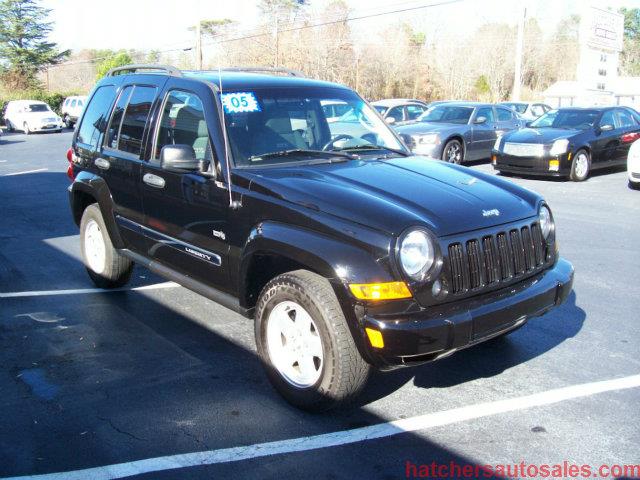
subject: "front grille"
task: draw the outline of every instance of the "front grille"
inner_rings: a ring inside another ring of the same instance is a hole
[[[547,258],[547,245],[542,236],[538,223],[534,223],[516,228],[510,228],[495,234],[453,242],[448,245],[448,264],[451,281],[451,293],[456,294],[478,290],[532,274],[543,267]]]

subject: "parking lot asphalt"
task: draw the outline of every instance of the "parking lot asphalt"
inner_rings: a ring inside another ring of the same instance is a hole
[[[357,406],[314,416],[289,406],[271,388],[256,357],[252,322],[183,288],[171,284],[137,266],[131,286],[148,288],[110,292],[95,291],[80,260],[78,234],[67,205],[66,153],[72,133],[38,135],[7,134],[0,137],[0,478],[63,472],[46,478],[172,478],[189,479],[230,478],[406,478],[408,463],[509,464],[523,462],[530,464],[640,464],[640,389],[636,386],[640,367],[638,351],[640,281],[640,192],[628,190],[625,171],[607,171],[583,183],[514,178],[510,180],[544,194],[555,215],[561,252],[576,268],[574,291],[566,304],[503,339],[488,342],[426,366],[375,375]],[[596,382],[622,378],[626,388],[600,387]],[[572,396],[556,390],[585,384]],[[492,173],[491,165],[479,162],[469,167]],[[92,472],[64,473],[96,467]],[[540,403],[526,398],[539,393]],[[205,451],[201,456],[178,456]]]

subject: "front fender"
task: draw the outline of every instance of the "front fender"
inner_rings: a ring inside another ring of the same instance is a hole
[[[339,281],[345,284],[350,283],[366,283],[392,281],[392,275],[383,265],[388,263],[372,252],[346,242],[312,230],[276,222],[267,221],[259,224],[252,229],[244,246],[240,261],[240,279],[245,279],[252,257],[256,254],[276,254],[287,258],[305,266],[332,281]],[[380,254],[389,255],[387,251]],[[241,281],[241,285],[246,282]]]
[[[124,248],[125,246],[116,224],[113,209],[113,200],[108,186],[103,178],[90,172],[84,171],[80,171],[73,182],[68,188],[70,205],[76,224],[79,225],[84,209],[91,203],[97,202],[101,211],[106,226],[111,240],[115,248]]]

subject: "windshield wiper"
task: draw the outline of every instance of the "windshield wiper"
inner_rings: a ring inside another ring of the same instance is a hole
[[[318,158],[319,157],[326,158],[330,164],[336,161],[335,157],[339,157],[342,159],[350,159],[350,160],[359,158],[358,156],[347,152],[317,150],[297,149],[290,149],[288,150],[284,150],[273,152],[268,152],[263,154],[250,156],[248,160],[253,161],[258,161],[271,158],[294,156],[306,156]]]
[[[410,154],[402,150],[392,148],[384,146],[379,145],[367,144],[361,145],[342,148],[338,150],[333,150],[340,152],[346,152],[360,150],[385,150],[405,157],[410,156]]]

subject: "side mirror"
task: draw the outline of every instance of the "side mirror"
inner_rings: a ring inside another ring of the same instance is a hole
[[[199,162],[196,158],[195,152],[192,146],[179,144],[177,145],[167,145],[162,148],[160,155],[160,163],[161,167],[168,170],[189,171],[195,171],[199,170],[200,166]]]
[[[614,126],[610,124],[604,124],[599,127],[599,130],[602,132],[610,131],[614,129]]]
[[[476,124],[481,124],[486,123],[487,119],[485,116],[480,116],[476,118],[474,122]]]
[[[396,121],[397,120],[393,117],[386,117],[385,120],[386,123],[389,124],[394,124]]]
[[[527,128],[530,127],[533,122],[531,121],[527,121],[526,120],[525,125]]]

